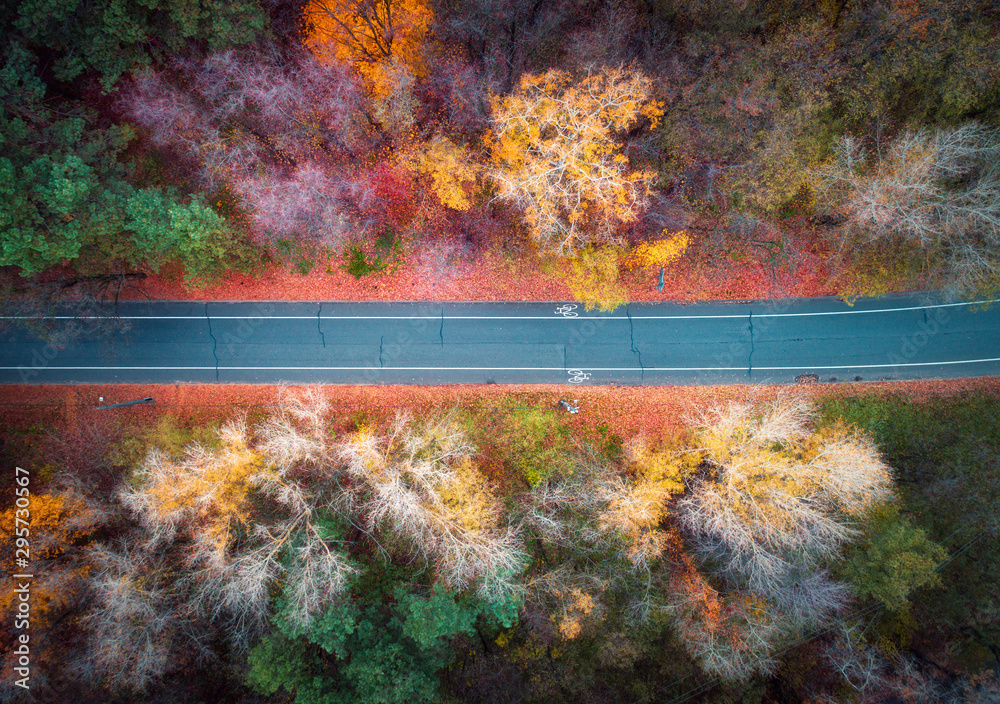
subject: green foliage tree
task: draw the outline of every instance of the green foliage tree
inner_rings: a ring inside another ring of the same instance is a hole
[[[864,398],[827,402],[827,416],[857,425],[870,432],[896,470],[902,510],[914,524],[954,553],[940,572],[941,586],[935,590],[919,590],[910,595],[912,620],[936,632],[949,632],[958,652],[1000,649],[1000,628],[995,617],[1000,605],[1000,473],[997,469],[1000,452],[1000,408],[995,397],[983,394],[970,394],[922,403],[903,398]]]
[[[251,653],[248,682],[263,694],[272,694],[282,687],[295,694],[297,704],[330,703],[387,704],[437,701],[439,696],[438,671],[450,663],[454,655],[449,643],[457,634],[470,633],[484,606],[480,600],[456,600],[454,591],[434,589],[428,596],[417,594],[402,586],[397,586],[392,603],[364,602],[356,597],[333,605],[309,627],[297,626],[278,615],[276,632],[262,641]],[[324,653],[333,659],[323,666]]]
[[[126,224],[131,234],[129,243],[137,254],[143,254],[145,263],[155,269],[171,258],[184,263],[187,280],[193,280],[218,271],[226,260],[229,252],[229,232],[227,222],[199,197],[194,197],[187,203],[180,202],[169,194],[157,189],[144,189],[131,195],[125,203]]]
[[[122,2],[118,0],[20,0],[7,5],[6,10],[0,17],[9,36],[54,54],[53,73],[59,81],[71,81],[90,71],[99,72],[105,90],[111,88],[122,74],[185,49],[190,43],[201,42],[212,51],[246,43],[262,32],[267,23],[267,13],[262,3],[251,0],[147,0],[141,2]]]
[[[851,584],[860,596],[877,600],[893,611],[909,609],[909,594],[919,587],[940,586],[941,580],[936,570],[948,553],[928,537],[925,531],[914,526],[894,508],[879,511],[866,525],[863,539],[854,545],[839,568],[840,575]]]
[[[42,156],[18,170],[8,159],[0,156],[0,233],[0,262],[5,265],[18,265],[24,274],[33,274],[61,261],[76,259],[85,242],[95,240],[112,224],[107,220],[113,195],[107,192],[95,194],[93,170],[76,157],[70,156],[61,161],[53,161],[49,156]]]
[[[0,163],[0,265],[15,265],[27,276],[67,261],[84,273],[106,273],[116,262],[132,268],[144,263],[155,270],[169,260],[180,260],[190,281],[219,269],[229,250],[231,240],[225,220],[198,198],[184,199],[169,190],[154,188],[138,190],[129,183],[129,170],[120,160],[134,133],[123,126],[98,127],[95,113],[72,103],[55,104],[45,99],[45,88],[37,76],[35,59],[25,49],[13,44],[6,53],[0,75],[0,144],[4,148]]]
[[[277,631],[262,640],[249,654],[248,663],[250,668],[247,678],[248,683],[260,693],[271,696],[283,688],[295,694],[297,704],[324,704],[340,701],[336,696],[336,691],[329,678],[324,676],[325,665],[319,651],[304,644],[300,638],[290,638],[281,631]]]
[[[406,616],[403,625],[403,634],[413,640],[421,649],[426,650],[437,645],[441,637],[461,633],[472,633],[474,622],[479,613],[456,602],[452,591],[434,591],[428,598],[398,590],[396,597],[400,612]]]
[[[505,414],[506,443],[504,448],[507,465],[533,486],[550,478],[572,470],[573,460],[570,451],[568,430],[554,411],[547,409],[520,408],[511,410]]]

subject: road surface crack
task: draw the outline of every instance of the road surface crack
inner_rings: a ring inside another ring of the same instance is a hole
[[[380,369],[384,368],[383,367],[383,350],[384,336],[380,336],[380,342],[379,359]]]
[[[322,304],[321,301],[318,305],[317,314],[317,329],[321,338],[322,344],[324,348],[326,347],[325,340],[325,336],[321,328],[321,314]]]
[[[439,335],[440,343],[443,348],[443,326],[444,322],[443,307],[441,313],[441,317]]]
[[[748,378],[752,378],[752,359],[754,351],[754,334],[752,318],[752,311],[750,311],[749,318],[750,346],[750,351],[748,361]]]
[[[219,382],[219,360],[217,354],[217,347],[218,343],[213,331],[211,321],[208,310],[208,305],[206,302],[205,307],[205,315],[208,326],[208,330],[213,343],[213,347],[212,351],[215,362],[215,374],[216,382]]]
[[[630,348],[633,353],[637,355],[637,359],[641,372],[641,380],[644,379],[644,367],[641,360],[641,351],[636,347],[634,339],[634,328],[633,323],[629,309],[626,307],[626,312],[630,327]]]

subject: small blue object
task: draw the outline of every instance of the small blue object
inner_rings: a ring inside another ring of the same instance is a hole
[[[154,402],[153,397],[146,397],[141,399],[125,402],[113,404],[96,406],[99,409],[108,409],[125,407],[144,404],[149,404]],[[103,402],[103,397],[100,398]]]
[[[664,285],[664,277],[665,267],[661,267],[661,270],[659,275],[658,286],[657,285],[658,292],[662,293]]]

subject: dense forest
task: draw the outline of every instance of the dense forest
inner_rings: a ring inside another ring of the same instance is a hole
[[[197,422],[165,412],[149,422],[0,424],[4,466],[31,466],[33,583],[31,691],[18,689],[13,631],[2,629],[2,701],[328,703],[460,702],[975,703],[1000,701],[1000,407],[995,396],[968,395],[930,401],[871,396],[709,404],[664,423],[660,434],[619,437],[607,426],[583,433],[547,402],[514,401],[494,408],[333,409],[320,389],[284,390],[276,404]],[[490,253],[556,273],[587,308],[613,309],[627,300],[626,283],[695,259],[723,279],[740,258],[757,257],[779,279],[822,258],[831,287],[844,298],[928,287],[965,299],[998,289],[1000,262],[1000,5],[966,0],[78,0],[11,0],[0,7],[0,262],[3,314],[35,316],[67,303],[84,312],[156,273],[196,290],[231,273],[335,267],[359,278],[407,264],[433,279],[455,262]],[[16,484],[0,487],[4,526],[16,525]],[[19,598],[9,582],[0,595],[4,623],[12,622]],[[14,574],[17,540],[2,545],[4,568]]]
[[[998,7],[993,3],[908,0],[795,2],[532,0],[312,0],[177,0],[49,2],[21,0],[2,9],[0,259],[7,305],[99,298],[161,270],[196,287],[233,271],[283,265],[304,272],[323,262],[361,277],[408,259],[431,279],[450,263],[489,251],[514,260],[530,259],[562,277],[579,300],[608,310],[626,299],[622,280],[671,268],[683,255],[727,277],[730,263],[754,256],[776,273],[830,259],[830,290],[848,296],[923,286],[966,297],[995,287],[1000,236]]]
[[[166,408],[158,417],[95,415],[70,427],[4,425],[5,447],[31,469],[33,578],[31,695],[45,702],[644,702],[977,703],[998,701],[1000,546],[996,508],[1000,490],[1000,407],[995,396],[970,395],[919,403],[889,396],[822,397],[817,404],[788,394],[767,400],[710,404],[684,418],[665,418],[661,431],[621,438],[604,424],[585,432],[540,399],[506,395],[485,406],[424,408],[414,413],[333,406],[320,388],[282,391],[276,405],[240,413],[221,409],[211,421]],[[5,641],[4,696],[14,702],[31,700],[13,684],[16,653]],[[4,551],[4,569],[15,572],[13,540]],[[17,598],[9,585],[2,596],[9,617]],[[13,498],[3,521],[13,524]]]

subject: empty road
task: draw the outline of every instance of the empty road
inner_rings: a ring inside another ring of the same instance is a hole
[[[127,302],[117,309],[126,329],[98,339],[75,339],[64,345],[49,345],[8,318],[0,339],[0,383],[288,383],[375,384],[530,383],[649,385],[688,384],[787,383],[808,374],[827,381],[971,377],[1000,374],[1000,305],[940,303],[929,294],[907,294],[857,302],[853,307],[831,298],[731,303],[634,303],[608,314],[587,311],[573,303]]]

